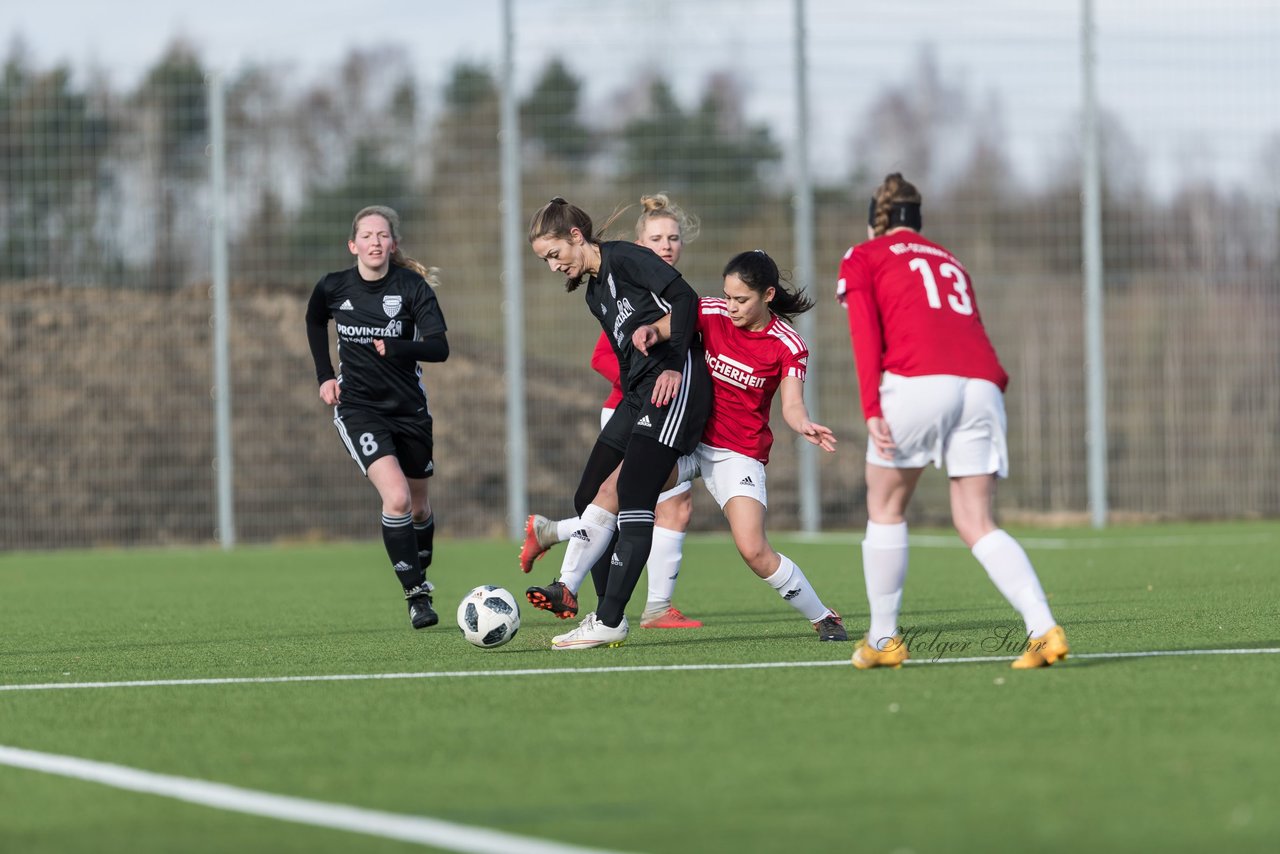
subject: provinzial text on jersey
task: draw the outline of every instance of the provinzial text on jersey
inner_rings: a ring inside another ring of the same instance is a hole
[[[383,328],[368,326],[355,326],[336,323],[338,333],[344,339],[360,343],[369,343],[376,338],[397,338],[401,337],[403,326],[402,321],[392,320]]]
[[[623,299],[617,301],[618,314],[613,327],[613,336],[618,347],[621,348],[622,344],[622,337],[621,328],[625,321],[636,311],[625,296]]]

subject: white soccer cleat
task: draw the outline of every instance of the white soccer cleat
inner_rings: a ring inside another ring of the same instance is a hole
[[[563,650],[584,649],[601,646],[618,647],[627,639],[629,628],[625,615],[617,628],[610,627],[602,623],[594,612],[588,614],[576,629],[553,638],[551,647]]]

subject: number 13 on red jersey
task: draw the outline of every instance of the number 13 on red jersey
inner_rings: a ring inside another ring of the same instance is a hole
[[[928,304],[931,308],[942,309],[942,302],[938,284],[938,278],[950,281],[952,292],[947,294],[947,303],[954,312],[961,315],[972,315],[974,310],[967,279],[963,270],[950,262],[939,263],[936,275],[929,258],[915,257],[909,263],[909,268],[920,276],[926,292]]]

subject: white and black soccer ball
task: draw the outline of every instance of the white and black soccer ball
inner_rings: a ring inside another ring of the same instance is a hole
[[[457,622],[464,638],[475,646],[488,649],[503,645],[514,637],[520,625],[519,609],[515,599],[509,591],[501,587],[490,585],[484,585],[475,588],[463,598],[458,607]]]

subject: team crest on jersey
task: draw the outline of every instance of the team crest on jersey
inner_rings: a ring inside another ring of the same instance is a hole
[[[610,273],[607,278],[607,280],[611,295],[612,298],[617,299],[617,292],[615,283],[612,274]]]
[[[402,306],[402,295],[383,295],[382,306],[385,314],[390,318],[395,318],[399,312]]]

